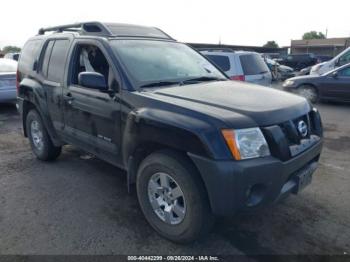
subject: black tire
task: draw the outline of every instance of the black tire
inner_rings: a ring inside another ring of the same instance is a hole
[[[55,147],[46,129],[40,116],[37,111],[33,109],[27,114],[26,121],[26,128],[31,147],[32,150],[38,159],[45,161],[52,161],[54,160],[60,155],[61,151],[61,147]],[[41,132],[42,140],[41,138],[42,144],[42,146],[38,147],[35,143],[33,139],[33,136],[31,126],[35,120],[37,124],[38,122],[37,129]]]
[[[214,219],[210,207],[206,191],[202,181],[196,169],[190,161],[184,156],[176,152],[165,150],[153,153],[144,159],[141,164],[138,171],[136,185],[137,183],[137,193],[139,202],[142,210],[147,220],[154,229],[161,235],[171,241],[182,244],[191,242],[208,233],[213,225]],[[160,218],[153,209],[148,194],[148,183],[153,175],[160,172],[169,174],[180,187],[183,193],[186,204],[186,211],[183,220],[176,225],[167,223]]]
[[[319,96],[317,91],[316,88],[310,85],[301,85],[297,90],[297,95],[298,93],[301,97],[302,96],[308,100],[312,103],[314,103],[314,104],[319,102]]]

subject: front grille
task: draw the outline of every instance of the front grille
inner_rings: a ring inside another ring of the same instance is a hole
[[[289,145],[299,144],[302,139],[306,139],[309,138],[312,133],[309,114],[307,114],[292,120],[290,120],[279,125],[286,137]],[[303,123],[302,122],[306,124],[307,132],[306,130],[306,135],[303,135],[301,131],[299,131],[298,127],[299,123]]]
[[[282,161],[286,161],[301,153],[306,150],[319,141],[322,136],[322,127],[321,120],[319,114],[316,110],[312,110],[307,114],[301,116],[297,118],[289,120],[280,124],[272,126],[262,128],[264,134],[269,144],[269,147],[272,155],[282,160]]]

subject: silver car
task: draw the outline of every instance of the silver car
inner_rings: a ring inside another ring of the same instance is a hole
[[[8,103],[15,102],[16,100],[17,95],[16,84],[16,80],[17,62],[11,59],[0,58],[0,103]]]
[[[236,51],[224,49],[215,49],[211,50],[204,50],[200,52],[215,64],[230,77],[231,80],[245,81],[265,86],[271,86],[272,76],[270,70],[261,56],[261,55],[255,52],[243,51]]]

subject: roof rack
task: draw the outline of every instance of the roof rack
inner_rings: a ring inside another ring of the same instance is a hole
[[[196,48],[197,50],[202,51],[217,52],[230,52],[234,53],[235,51],[233,49],[229,48]]]
[[[58,33],[67,32],[76,32],[83,35],[90,35],[112,37],[142,37],[153,38],[170,39],[174,40],[174,39],[158,28],[126,24],[116,23],[85,22],[83,23],[77,23],[39,29],[38,34],[43,35],[47,32],[54,32]]]
[[[78,32],[82,34],[87,34],[92,35],[90,34],[96,35],[113,36],[113,35],[109,29],[101,23],[99,22],[86,22],[84,23],[80,23],[70,24],[52,27],[44,28],[39,29],[38,34],[41,35],[45,34],[47,32],[56,32],[61,33],[65,31],[72,32]]]

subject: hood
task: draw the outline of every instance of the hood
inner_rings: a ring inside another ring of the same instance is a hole
[[[265,126],[283,122],[287,120],[296,118],[304,114],[311,109],[306,99],[283,91],[279,91],[271,88],[237,81],[217,81],[212,82],[164,88],[155,90],[151,92],[153,97],[176,105],[182,107],[201,112],[214,117],[219,118],[226,122],[230,126],[234,127],[238,118],[246,118],[244,122],[252,125]]]

